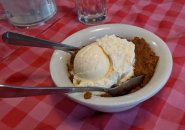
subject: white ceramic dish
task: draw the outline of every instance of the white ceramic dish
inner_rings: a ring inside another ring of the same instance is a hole
[[[94,96],[88,100],[84,99],[82,93],[68,94],[67,96],[73,100],[81,104],[96,110],[104,112],[117,112],[126,110],[135,106],[144,101],[148,99],[158,92],[164,86],[168,79],[171,73],[172,67],[172,57],[170,52],[167,46],[159,37],[152,33],[144,29],[135,26],[120,24],[104,24],[106,25],[101,25],[88,28],[75,33],[67,38],[61,43],[77,46],[81,46],[93,41],[98,38],[103,36],[107,34],[115,34],[115,35],[130,39],[135,37],[135,36],[144,38],[150,45],[155,52],[160,58],[155,72],[151,80],[146,86],[139,90],[131,94],[123,96],[117,97],[106,97]],[[52,78],[55,84],[60,87],[65,86],[74,86],[71,82],[68,77],[68,73],[66,65],[70,58],[70,55],[65,52],[57,50],[53,55],[50,62],[50,70]]]

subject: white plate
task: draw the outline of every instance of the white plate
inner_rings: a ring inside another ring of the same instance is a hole
[[[75,46],[81,46],[93,41],[96,39],[101,37],[107,34],[112,34],[129,39],[131,39],[137,36],[145,39],[150,45],[154,51],[160,58],[154,75],[150,81],[146,86],[139,90],[134,93],[128,95],[117,97],[105,97],[93,96],[91,99],[87,100],[83,98],[83,94],[79,93],[73,94],[68,94],[68,97],[77,102],[91,108],[95,110],[106,112],[117,112],[126,110],[133,107],[142,102],[148,99],[158,92],[164,85],[167,81],[171,73],[172,67],[172,57],[170,52],[167,46],[159,37],[152,33],[144,29],[135,26],[120,24],[104,24],[106,25],[101,25],[88,28],[75,33],[64,40],[62,43]],[[74,86],[69,79],[68,76],[67,66],[66,65],[70,58],[70,56],[68,53],[58,50],[53,53],[50,63],[50,72],[53,80],[56,85],[61,87],[64,86]]]

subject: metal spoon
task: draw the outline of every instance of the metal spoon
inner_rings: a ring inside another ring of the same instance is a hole
[[[37,38],[21,34],[13,32],[5,32],[2,36],[3,41],[6,43],[13,45],[26,46],[39,47],[46,48],[50,48],[58,50],[68,51],[66,52],[78,50],[81,48],[71,46],[69,45],[58,43],[53,42],[42,39]]]
[[[118,96],[123,95],[134,87],[141,83],[144,77],[145,76],[141,75],[130,79],[124,83],[123,83],[119,85],[114,85],[114,87],[112,88],[94,87],[37,87],[19,86],[1,85],[0,86],[0,98],[5,98],[22,97],[32,96],[45,95],[57,94],[72,93],[88,91],[97,91],[106,92],[111,95],[114,96]]]

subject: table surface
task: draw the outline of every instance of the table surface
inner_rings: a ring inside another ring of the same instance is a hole
[[[13,129],[18,130],[29,130],[33,129],[38,130],[52,130],[56,129],[61,130],[97,130],[101,129],[108,130],[144,130],[142,129],[151,130],[185,130],[185,0],[179,0],[173,1],[167,0],[107,0],[107,17],[104,23],[119,23],[135,25],[146,29],[154,33],[163,39],[169,47],[173,57],[173,68],[172,73],[168,81],[162,90],[153,97],[137,106],[127,111],[115,113],[104,113],[95,111],[74,102],[64,96],[42,96],[22,98],[12,98],[0,99],[0,130],[7,130]],[[53,50],[48,49],[11,46],[5,45],[0,38],[0,83],[16,85],[43,86],[50,86],[54,85],[50,76],[49,69],[49,63]],[[9,31],[21,32],[25,34],[59,42],[70,35],[88,26],[82,24],[77,20],[73,0],[64,1],[60,0],[57,0],[58,12],[55,17],[44,25],[38,27],[34,27],[26,30],[11,26],[7,21],[0,21],[0,34]]]

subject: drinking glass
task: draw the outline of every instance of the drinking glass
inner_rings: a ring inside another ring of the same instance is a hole
[[[78,17],[79,21],[85,24],[95,24],[103,21],[106,17],[106,13],[105,0],[75,0],[76,4],[75,2]]]
[[[0,0],[0,2],[2,5],[4,9],[4,14],[1,13],[1,14],[0,18],[2,19],[3,17],[9,21],[12,24],[16,26],[29,26],[44,22],[45,21],[49,19],[55,15],[57,10],[55,2],[55,0]]]

